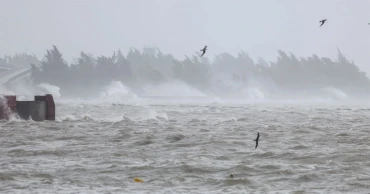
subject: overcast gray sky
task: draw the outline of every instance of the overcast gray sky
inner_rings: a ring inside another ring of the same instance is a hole
[[[191,55],[207,44],[209,48],[207,55],[212,59],[214,55],[223,52],[228,52],[235,55],[242,49],[255,59],[260,56],[268,60],[274,60],[278,49],[292,52],[298,56],[308,56],[314,53],[320,56],[336,57],[338,47],[363,70],[370,72],[370,5],[370,0],[0,0],[0,55],[22,52],[32,53],[41,58],[45,52],[53,44],[57,45],[69,63],[74,57],[78,57],[80,50],[97,55],[111,55],[113,51],[119,48],[126,53],[131,46],[140,49],[145,45],[158,47],[164,52],[169,52],[180,58],[186,55]],[[323,27],[319,29],[319,20],[326,18],[329,20]]]

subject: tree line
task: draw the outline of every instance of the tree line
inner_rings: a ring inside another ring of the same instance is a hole
[[[253,82],[257,82],[263,85],[271,85],[282,90],[290,91],[306,89],[307,90],[325,87],[334,87],[350,93],[368,93],[370,89],[370,81],[365,72],[361,71],[353,62],[349,60],[338,49],[338,54],[335,60],[325,57],[314,55],[304,58],[298,58],[293,54],[279,50],[277,60],[268,62],[261,58],[255,61],[246,53],[242,51],[236,56],[225,53],[218,54],[212,61],[205,57],[199,57],[199,55],[187,56],[182,60],[176,59],[173,55],[163,53],[157,48],[145,48],[141,51],[132,48],[125,56],[119,49],[110,56],[100,56],[96,57],[84,52],[70,64],[66,62],[57,47],[53,46],[46,53],[42,61],[37,61],[32,57],[32,79],[34,84],[47,83],[60,87],[62,95],[92,95],[112,81],[119,81],[132,88],[141,88],[147,85],[159,84],[173,80],[180,80],[202,91],[210,91],[218,87],[227,87],[227,83],[246,85]]]

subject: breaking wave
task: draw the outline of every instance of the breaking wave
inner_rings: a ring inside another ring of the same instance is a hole
[[[144,96],[168,97],[203,97],[207,96],[207,95],[195,88],[179,80],[174,80],[169,82],[168,82],[157,85],[150,85],[145,87],[143,93]]]
[[[70,114],[61,115],[57,117],[57,121],[62,122],[75,122],[80,121],[87,122],[91,122],[102,123],[100,122],[109,123],[114,123],[127,121],[128,122],[136,122],[153,120],[158,121],[168,121],[169,119],[167,113],[164,111],[160,111],[153,109],[141,106],[140,108],[135,114],[119,113],[112,114],[107,112],[106,107],[101,107],[99,108],[103,110],[100,112],[92,112],[76,115],[78,114]]]
[[[40,91],[37,93],[41,93],[41,95],[48,94],[52,94],[54,98],[59,98],[61,97],[60,88],[57,86],[46,83],[41,83],[43,84],[38,84],[37,87],[39,90]]]
[[[332,87],[325,87],[327,88],[323,88],[322,90],[324,93],[325,94],[330,98],[337,100],[341,100],[348,99],[348,95],[346,93],[339,89]]]
[[[254,80],[250,81],[246,84],[237,83],[226,79],[218,83],[212,83],[213,87],[208,90],[202,91],[180,80],[173,80],[159,84],[147,85],[142,88],[137,88],[129,87],[118,81],[113,81],[101,89],[97,98],[88,99],[78,98],[71,99],[63,98],[63,93],[59,87],[46,83],[39,84],[34,87],[28,87],[27,85],[19,86],[14,92],[4,87],[0,87],[0,94],[17,95],[17,100],[33,99],[33,95],[39,95],[52,94],[56,101],[60,102],[81,104],[90,103],[99,104],[103,103],[110,104],[134,104],[134,105],[158,103],[199,103],[203,104],[216,103],[244,103],[267,102],[307,102],[305,101],[322,103],[331,102],[347,101],[351,99],[349,95],[340,89],[333,87],[327,87],[311,90],[301,90],[285,91],[273,85],[267,84],[260,80]]]
[[[15,93],[14,92],[10,90],[6,87],[0,84],[0,95],[15,95]]]
[[[109,85],[108,84],[100,94],[101,101],[102,100],[117,103],[129,103],[136,102],[140,101],[140,98],[127,87],[124,85],[119,81],[112,81]]]
[[[256,87],[244,87],[246,88],[242,88],[241,92],[242,96],[249,98],[247,99],[256,100],[261,100],[265,99],[265,95],[264,93],[260,88]]]

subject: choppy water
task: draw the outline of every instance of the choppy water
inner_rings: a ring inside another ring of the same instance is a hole
[[[101,104],[62,103],[57,106],[57,122],[38,122],[13,120],[0,122],[0,193],[254,193],[369,193],[370,189],[370,118],[370,106],[339,105],[259,104],[198,104],[154,103],[145,105]],[[258,131],[261,135],[259,147],[254,150],[254,140]],[[144,183],[134,183],[134,176],[143,179]],[[232,179],[230,173],[235,174]]]

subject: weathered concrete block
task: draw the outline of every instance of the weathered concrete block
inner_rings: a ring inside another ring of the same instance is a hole
[[[46,102],[44,101],[17,101],[17,110],[18,114],[22,119],[26,119],[27,120],[31,118],[32,120],[37,121],[44,121],[46,118]]]
[[[46,118],[44,119],[49,120],[50,120],[54,121],[55,119],[55,104],[53,98],[51,94],[47,94],[44,96],[35,96],[35,101],[45,101],[46,103]]]

